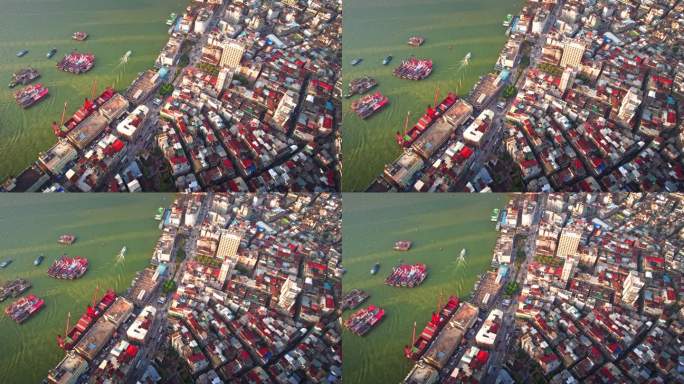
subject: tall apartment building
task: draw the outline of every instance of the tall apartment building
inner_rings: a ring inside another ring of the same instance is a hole
[[[231,39],[227,39],[227,40],[223,42],[222,49],[223,49],[220,62],[220,67],[237,68],[240,64],[241,60],[245,50],[244,46],[235,40]]]
[[[565,42],[563,48],[563,54],[561,58],[560,66],[564,68],[567,67],[571,67],[575,68],[580,65],[585,51],[585,45],[581,42],[574,40],[570,40]]]
[[[632,305],[636,302],[639,296],[640,291],[644,287],[645,283],[639,276],[637,271],[632,270],[627,277],[623,283],[622,300],[625,304]]]
[[[230,258],[231,259],[235,257],[239,248],[242,235],[238,233],[229,231],[222,232],[218,247],[216,254],[216,257],[222,259]]]
[[[569,228],[565,227],[561,232],[556,252],[556,256],[559,257],[574,256],[577,251],[581,237],[581,233],[577,230],[573,228]]]

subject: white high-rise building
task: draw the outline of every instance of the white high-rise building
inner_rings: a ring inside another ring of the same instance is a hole
[[[230,275],[235,265],[235,260],[234,260],[230,258],[225,258],[222,263],[218,279],[219,283],[223,286]]]
[[[622,300],[625,304],[632,305],[636,302],[639,296],[640,291],[644,287],[645,283],[643,280],[641,280],[637,271],[631,271],[623,283]]]
[[[573,257],[567,257],[565,260],[563,267],[561,278],[564,283],[567,283],[569,279],[573,276],[574,271],[577,264],[577,260]]]
[[[290,311],[294,305],[297,297],[302,290],[297,284],[294,277],[290,276],[285,282],[281,288],[280,294],[279,296],[278,305],[285,310]]]

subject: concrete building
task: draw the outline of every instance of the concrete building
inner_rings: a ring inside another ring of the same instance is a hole
[[[72,351],[67,353],[63,360],[53,370],[49,371],[48,377],[48,381],[53,384],[76,384],[81,375],[88,371],[89,366],[87,361],[77,354]]]
[[[563,54],[561,59],[560,66],[564,68],[567,67],[571,67],[576,68],[581,64],[582,58],[585,50],[585,46],[581,41],[571,40],[564,43],[563,50]]]
[[[296,280],[290,275],[281,288],[278,304],[279,306],[287,311],[291,310],[296,302],[296,298],[302,290],[302,288],[298,286]]]
[[[216,253],[216,257],[222,259],[227,259],[225,258],[233,259],[237,254],[238,248],[239,248],[242,235],[235,232],[225,231],[222,232],[217,252]]]
[[[569,255],[573,256],[577,251],[581,237],[581,233],[572,228],[564,228],[561,232],[556,253],[556,257],[565,257]]]
[[[561,278],[564,283],[567,283],[569,279],[573,276],[574,271],[577,264],[577,260],[573,257],[566,257],[563,267]]]
[[[231,39],[227,39],[222,46],[223,51],[221,56],[220,65],[222,67],[226,67],[234,69],[239,67],[242,57],[245,51],[244,46],[235,40]]]
[[[218,279],[219,283],[223,286],[228,278],[229,278],[234,267],[236,263],[233,259],[229,258],[225,258],[221,266]]]
[[[645,283],[639,276],[637,271],[631,270],[627,277],[623,283],[622,298],[623,303],[630,305],[634,305],[638,298],[641,290],[644,287]]]
[[[475,337],[476,343],[481,346],[487,348],[492,348],[495,344],[498,332],[500,328],[503,317],[503,312],[498,309],[493,309],[490,313],[477,333]]]

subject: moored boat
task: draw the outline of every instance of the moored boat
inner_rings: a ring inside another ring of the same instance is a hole
[[[72,35],[72,39],[76,40],[77,41],[85,41],[88,37],[89,36],[88,33],[80,31],[76,32],[75,31]]]
[[[87,270],[89,264],[88,259],[79,256],[71,257],[63,255],[54,262],[49,268],[47,274],[51,277],[59,279],[66,279],[70,280],[77,279],[83,276]]]
[[[400,65],[392,72],[398,78],[417,81],[425,79],[431,74],[433,67],[433,61],[430,59],[419,59],[412,57],[402,61]]]
[[[69,245],[73,244],[76,240],[76,236],[72,234],[64,234],[60,236],[58,240],[58,243],[64,245]]]
[[[371,296],[362,290],[358,289],[354,289],[346,294],[341,301],[341,310],[351,309],[355,309]]]
[[[58,335],[57,338],[58,346],[65,350],[71,350],[96,320],[100,318],[105,311],[110,307],[117,297],[116,293],[109,289],[97,304],[90,305],[86,308],[86,312],[82,315],[73,327],[67,332],[65,336]],[[67,324],[67,329],[69,328],[69,324]]]
[[[414,322],[413,337],[411,346],[405,346],[404,351],[404,355],[409,359],[416,361],[420,358],[427,349],[430,344],[436,337],[444,326],[446,324],[447,324],[458,307],[459,303],[459,298],[455,296],[451,296],[439,312],[433,312],[430,320],[417,338],[415,336],[415,324]]]
[[[28,86],[19,91],[15,92],[14,96],[16,101],[18,105],[25,109],[30,107],[42,100],[49,95],[49,89],[45,87],[40,83],[36,83],[38,84]]]
[[[353,102],[351,106],[352,109],[360,118],[365,119],[371,116],[377,112],[385,106],[389,104],[389,99],[380,92],[376,92],[376,93],[365,96]]]
[[[34,261],[34,266],[39,266],[43,261],[45,257],[43,254],[40,254]]]
[[[36,70],[30,67],[27,67],[16,72],[12,74],[12,79],[8,86],[13,89],[16,85],[27,85],[39,77],[40,77],[40,73]]]
[[[385,281],[385,284],[396,287],[405,287],[412,288],[418,286],[424,281],[428,274],[426,265],[422,263],[417,263],[415,264],[401,264],[395,267]]]
[[[401,132],[397,132],[397,143],[405,148],[410,147],[416,139],[436,121],[437,121],[440,116],[455,104],[459,100],[458,96],[450,92],[445,99],[435,108],[428,106],[426,112],[412,128],[402,134]]]
[[[358,94],[360,95],[365,93],[376,86],[378,84],[376,80],[370,77],[366,76],[365,77],[354,79],[349,83],[349,93],[344,96],[349,97]]]
[[[74,51],[64,56],[57,64],[57,68],[63,71],[75,74],[82,74],[87,72],[91,70],[95,63],[95,55],[91,53],[82,53]]]
[[[395,242],[393,249],[397,251],[409,251],[412,246],[412,242],[408,240],[400,240]]]
[[[379,324],[385,314],[385,310],[374,305],[369,305],[367,308],[361,309],[353,314],[344,322],[344,326],[349,329],[349,331],[359,336],[363,336]]]
[[[41,309],[42,309],[45,303],[44,300],[37,297],[32,294],[19,299],[4,309],[5,314],[17,323],[21,324],[31,317]]]
[[[418,47],[423,45],[425,41],[425,38],[421,36],[411,36],[408,40],[408,45],[415,47]]]
[[[1,302],[10,297],[17,297],[21,294],[27,290],[32,286],[29,281],[21,278],[17,278],[17,279],[5,282],[4,284],[0,285],[0,302]]]

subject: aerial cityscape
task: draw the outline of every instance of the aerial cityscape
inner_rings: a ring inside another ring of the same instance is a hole
[[[90,94],[81,105],[65,103],[60,115],[55,114],[52,124],[42,128],[53,133],[53,144],[40,149],[32,163],[6,180],[1,188],[8,191],[81,191],[231,191],[336,191],[340,189],[341,168],[339,154],[340,95],[336,88],[341,68],[341,3],[330,1],[193,1],[167,17],[168,39],[155,61],[148,64],[127,87],[99,83],[93,78]],[[36,81],[43,74],[31,65],[32,52],[23,48],[12,56],[26,65],[12,74],[10,82],[18,108],[27,109],[23,114],[41,113],[30,109],[51,95],[50,84]],[[113,66],[119,79],[126,74],[126,66],[137,54],[131,50],[123,52],[121,58],[102,65],[96,54],[72,48],[51,70],[61,70],[76,78],[89,76],[89,72],[100,65]],[[98,40],[86,31],[75,31],[71,37],[75,45]],[[57,47],[47,52],[48,60],[58,53]]]
[[[593,1],[551,0],[522,2],[516,10],[498,20],[500,27],[489,32],[505,34],[507,40],[499,46],[499,57],[477,68],[479,78],[472,88],[464,88],[481,53],[470,49],[469,39],[444,43],[438,40],[436,50],[454,52],[449,58],[430,59],[430,38],[404,43],[412,58],[383,64],[394,67],[393,76],[406,80],[387,82],[384,78],[373,88],[376,96],[363,96],[350,104],[356,115],[344,115],[345,179],[350,182],[343,190],[444,192],[517,191],[563,191],[586,192],[611,191],[680,191],[684,178],[681,99],[684,95],[684,53],[680,50],[684,37],[681,32],[684,4],[680,1]],[[358,56],[351,63],[353,76],[367,77],[366,84],[373,85],[381,70],[366,67],[364,57]],[[411,105],[387,111],[395,101],[388,92],[403,94],[414,99],[420,95],[427,108],[424,113]],[[371,159],[374,169],[378,152],[396,155],[372,176],[365,172]],[[357,140],[358,130],[371,131],[383,136],[363,146]],[[363,53],[353,41],[344,48],[346,66],[349,53]],[[421,81],[434,90],[434,98],[418,91]],[[448,79],[429,80],[441,71],[448,71]],[[345,23],[361,23],[348,14]],[[488,18],[502,10],[498,3]],[[392,131],[387,130],[385,119],[391,119]],[[411,12],[404,11],[409,18],[415,18]]]
[[[484,195],[453,195],[440,200],[433,195],[402,198],[344,196],[345,265],[349,270],[343,279],[345,295],[341,309],[345,311],[343,341],[345,377],[355,383],[376,383],[379,376],[409,384],[452,383],[667,383],[684,382],[681,351],[684,314],[677,300],[681,297],[680,271],[684,234],[684,196],[677,194],[606,193],[602,194],[521,194],[493,199]],[[397,269],[420,260],[421,270],[401,275],[407,285],[382,287],[396,277]],[[409,222],[401,222],[395,210],[404,203],[412,204]],[[489,240],[472,238],[472,232],[494,234]],[[363,242],[366,237],[378,237],[378,244]],[[452,276],[447,285],[442,282],[444,274]],[[401,237],[392,247],[391,236]],[[409,284],[417,278],[422,284]],[[479,228],[490,223],[490,230]],[[369,234],[369,225],[377,228]]]
[[[0,299],[9,301],[3,310],[2,328],[12,328],[11,335],[4,336],[8,350],[22,349],[21,340],[30,335],[33,326],[48,326],[49,338],[34,341],[51,346],[41,357],[55,364],[48,370],[27,372],[10,355],[0,354],[0,382],[91,383],[206,383],[239,382],[244,383],[341,382],[341,330],[336,309],[341,290],[341,198],[328,194],[216,194],[148,195],[151,200],[170,199],[169,205],[143,212],[131,211],[136,224],[158,229],[158,240],[147,245],[147,260],[132,260],[138,270],[130,270],[129,252],[142,246],[139,241],[127,244],[135,235],[122,236],[122,248],[102,257],[103,251],[91,248],[94,258],[70,255],[83,243],[102,242],[91,238],[92,230],[82,229],[83,233],[65,233],[53,239],[52,251],[35,259],[2,257]],[[90,281],[97,288],[76,294],[82,306],[80,311],[68,311],[55,304],[52,291],[72,282]],[[117,199],[117,209],[140,209],[137,199]],[[87,199],[101,206],[111,204],[104,195]],[[32,366],[38,356],[23,356]],[[48,282],[36,273],[42,270],[50,278]],[[20,196],[19,206],[31,200]],[[47,317],[60,319],[47,325]],[[118,281],[125,275],[132,277],[128,281]],[[23,217],[19,220],[22,224],[32,218]],[[116,285],[108,285],[117,274]],[[54,255],[56,247],[63,256]],[[8,248],[13,253],[22,248]],[[2,223],[4,232],[11,231]]]
[[[684,384],[684,0],[90,0],[0,0],[0,78],[5,80],[0,95],[0,384],[530,384]]]

